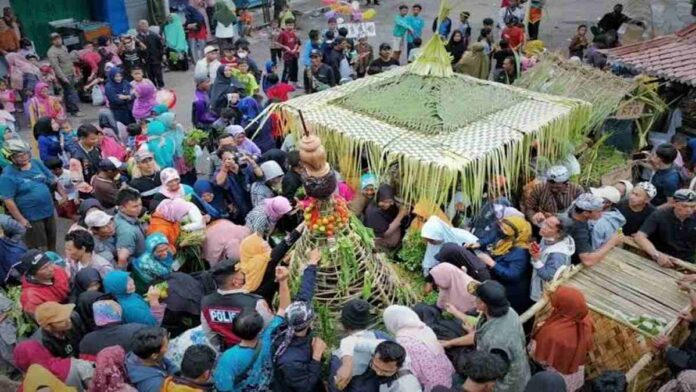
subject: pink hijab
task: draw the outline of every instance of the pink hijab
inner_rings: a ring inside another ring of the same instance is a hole
[[[40,77],[40,69],[18,53],[7,53],[5,56],[6,60],[10,67],[10,82],[13,89],[21,91],[23,88],[23,75],[27,73],[33,74]]]
[[[91,385],[87,392],[123,392],[136,391],[136,389],[130,386],[127,381],[127,373],[125,367],[125,352],[123,348],[119,346],[111,346],[103,349],[96,355],[95,369]]]
[[[438,308],[444,309],[446,304],[450,303],[456,307],[460,312],[465,312],[475,307],[475,297],[469,293],[468,288],[469,283],[476,281],[468,275],[461,269],[449,263],[440,263],[431,269],[429,272],[438,288],[439,292],[437,303]]]
[[[208,261],[211,267],[223,259],[240,260],[240,254],[239,250],[242,240],[251,234],[250,228],[244,226],[236,225],[229,221],[224,219],[219,219],[206,227],[205,238],[202,246],[204,258]]]
[[[174,199],[166,199],[160,202],[155,211],[167,220],[171,222],[181,222],[183,219],[189,212],[191,208],[197,208],[194,204],[180,198]]]
[[[168,190],[166,184],[175,179],[180,179],[180,176],[177,170],[173,168],[164,168],[160,173],[161,186],[160,187],[159,192],[166,196],[167,198],[172,199],[181,198],[185,196],[184,186],[181,184],[178,192],[173,192]]]
[[[150,117],[152,108],[157,104],[156,99],[156,87],[148,80],[144,80],[141,82],[136,84],[135,89],[137,93],[137,97],[134,102],[133,105],[132,113],[135,119],[138,120]]]
[[[264,211],[268,217],[272,222],[277,222],[282,216],[286,214],[292,210],[292,206],[288,199],[282,196],[277,196],[272,198],[266,199],[263,201]]]
[[[55,118],[58,113],[54,110],[53,103],[50,96],[42,93],[42,89],[50,87],[46,83],[42,82],[38,82],[35,86],[34,91],[34,98],[38,104],[44,108],[47,117]]]

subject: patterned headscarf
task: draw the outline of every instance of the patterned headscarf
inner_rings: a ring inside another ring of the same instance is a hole
[[[297,301],[290,304],[286,309],[285,315],[287,322],[287,328],[282,336],[282,341],[275,353],[274,359],[277,360],[287,349],[296,331],[301,331],[309,327],[315,317],[315,314],[311,304],[303,301]]]
[[[638,188],[643,190],[648,195],[649,199],[650,200],[651,200],[656,196],[657,192],[656,188],[652,183],[645,181],[646,182],[641,182],[635,185],[635,188]]]
[[[117,392],[133,390],[128,388],[127,377],[125,366],[125,352],[123,348],[119,346],[111,346],[103,349],[96,356],[94,373],[91,386],[87,392]]]
[[[116,301],[110,300],[100,300],[92,304],[94,321],[96,326],[98,327],[121,322],[122,320],[122,308]]]

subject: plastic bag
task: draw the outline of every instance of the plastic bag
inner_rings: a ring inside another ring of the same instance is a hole
[[[91,92],[92,104],[94,106],[100,106],[104,105],[105,101],[105,96],[99,85],[93,87]]]

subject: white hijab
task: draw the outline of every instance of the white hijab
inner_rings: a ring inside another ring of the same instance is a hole
[[[429,239],[442,242],[438,245],[428,243],[422,264],[424,276],[427,276],[429,270],[439,263],[435,258],[443,243],[451,242],[459,244],[468,244],[478,242],[478,238],[474,235],[467,231],[462,229],[452,227],[433,214],[425,223],[422,228],[421,233],[421,238]]]
[[[444,353],[444,350],[438,341],[437,337],[430,327],[423,323],[415,312],[406,306],[398,305],[390,305],[383,311],[383,318],[386,328],[398,341],[400,337],[408,337],[421,342],[427,346],[430,351],[436,354]]]

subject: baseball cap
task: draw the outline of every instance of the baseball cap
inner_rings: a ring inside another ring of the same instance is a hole
[[[323,53],[320,50],[314,49],[310,52],[310,57],[323,57]]]
[[[35,319],[41,328],[44,328],[50,324],[63,321],[70,319],[73,310],[75,306],[74,304],[61,304],[51,301],[43,303],[36,308],[34,313]]]
[[[382,43],[383,44],[380,44],[379,48],[380,52],[382,50],[390,50],[392,49],[390,45],[387,43]]]
[[[211,45],[204,47],[204,54],[207,54],[218,50],[219,49]]]
[[[55,32],[54,32],[50,34],[50,38],[51,40],[56,38],[60,38],[62,36],[59,33]]]
[[[50,263],[50,258],[44,253],[40,251],[35,249],[31,249],[24,254],[21,258],[20,261],[22,265],[25,269],[25,274],[31,276],[33,275],[46,264]]]
[[[470,283],[469,291],[483,302],[488,308],[488,313],[494,317],[500,317],[507,313],[508,309],[510,308],[510,304],[507,298],[505,287],[497,281],[487,280],[479,284],[475,282]]]
[[[107,157],[109,158],[102,159],[99,164],[98,167],[99,170],[108,171],[121,170],[123,167],[123,163],[119,160],[117,158],[111,157]]]
[[[575,201],[575,206],[585,211],[600,211],[604,209],[604,199],[591,193],[582,193]]]
[[[88,228],[97,228],[105,226],[114,218],[103,211],[99,210],[95,210],[88,213],[85,218],[85,223]]]
[[[676,202],[695,202],[696,200],[696,192],[693,191],[689,189],[679,189],[674,193],[673,197]]]
[[[146,159],[150,158],[154,158],[154,154],[146,149],[142,149],[135,153],[135,160],[138,164],[139,163]]]
[[[620,193],[616,187],[610,186],[606,186],[599,188],[595,188],[591,187],[590,192],[594,195],[602,198],[609,201],[614,204],[618,203],[620,201],[621,197]]]

